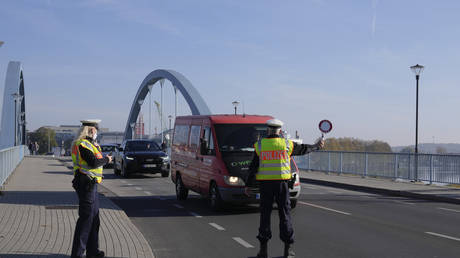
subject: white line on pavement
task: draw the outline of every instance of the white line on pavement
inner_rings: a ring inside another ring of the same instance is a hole
[[[190,212],[191,215],[197,218],[202,218],[202,216],[194,212]]]
[[[412,203],[399,200],[392,200],[395,202],[405,204],[411,205],[415,205],[415,203]]]
[[[209,225],[210,225],[220,231],[222,231],[226,229],[221,226],[215,223],[209,223]]]
[[[154,195],[152,193],[148,191],[144,191],[145,194],[150,195]]]
[[[124,180],[121,180],[121,183],[125,183],[123,184],[128,183]]]
[[[438,209],[449,211],[460,213],[460,210],[449,209],[447,208],[438,207]]]
[[[254,246],[253,246],[241,238],[239,237],[233,237],[234,240],[246,248],[254,248]]]
[[[129,186],[133,186],[134,185],[130,183],[126,184]]]
[[[180,209],[184,209],[185,208],[181,205],[177,204],[173,204],[174,207],[175,205],[175,207]]]
[[[135,187],[135,189],[141,191],[142,189],[143,188],[137,187]]]
[[[351,213],[341,211],[325,207],[309,203],[301,201],[298,201],[298,203],[306,205],[317,208],[326,210],[334,212],[345,215],[351,215]]]
[[[426,232],[424,233],[428,234],[444,238],[453,240],[458,241],[460,241],[460,238],[453,237],[445,235],[432,232]]]
[[[337,194],[344,194],[344,192],[334,191],[329,190],[330,193]]]

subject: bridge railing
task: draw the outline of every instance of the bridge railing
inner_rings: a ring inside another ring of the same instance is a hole
[[[460,184],[460,155],[419,154],[409,153],[382,153],[360,152],[322,151],[317,151],[304,156],[294,156],[299,169],[311,170],[336,173],[341,174],[349,174],[376,177],[382,177],[394,179],[399,179],[425,181],[431,183],[435,182],[453,184]]]
[[[28,148],[24,145],[19,145],[21,146],[17,146],[4,149],[0,150],[0,188],[4,186],[3,185],[7,179],[23,159],[25,157],[23,156],[28,154]]]

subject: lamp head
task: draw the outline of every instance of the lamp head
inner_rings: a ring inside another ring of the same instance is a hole
[[[424,69],[424,66],[417,64],[415,65],[410,67],[410,68],[414,73],[417,76],[419,76]]]

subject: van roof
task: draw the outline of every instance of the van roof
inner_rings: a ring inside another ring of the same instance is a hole
[[[196,119],[204,118],[208,118],[210,119],[212,123],[219,124],[252,124],[256,123],[257,124],[262,123],[260,124],[265,124],[267,120],[273,119],[273,117],[272,116],[262,115],[245,115],[223,114],[217,114],[215,115],[202,115],[194,116],[196,115],[186,116],[178,116],[176,120]]]

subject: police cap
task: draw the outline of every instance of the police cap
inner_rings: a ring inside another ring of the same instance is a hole
[[[280,128],[282,127],[284,123],[280,120],[276,119],[271,119],[266,122],[269,127]]]
[[[99,119],[89,119],[87,120],[81,120],[82,126],[91,126],[96,128],[99,129],[99,123],[102,121]]]

